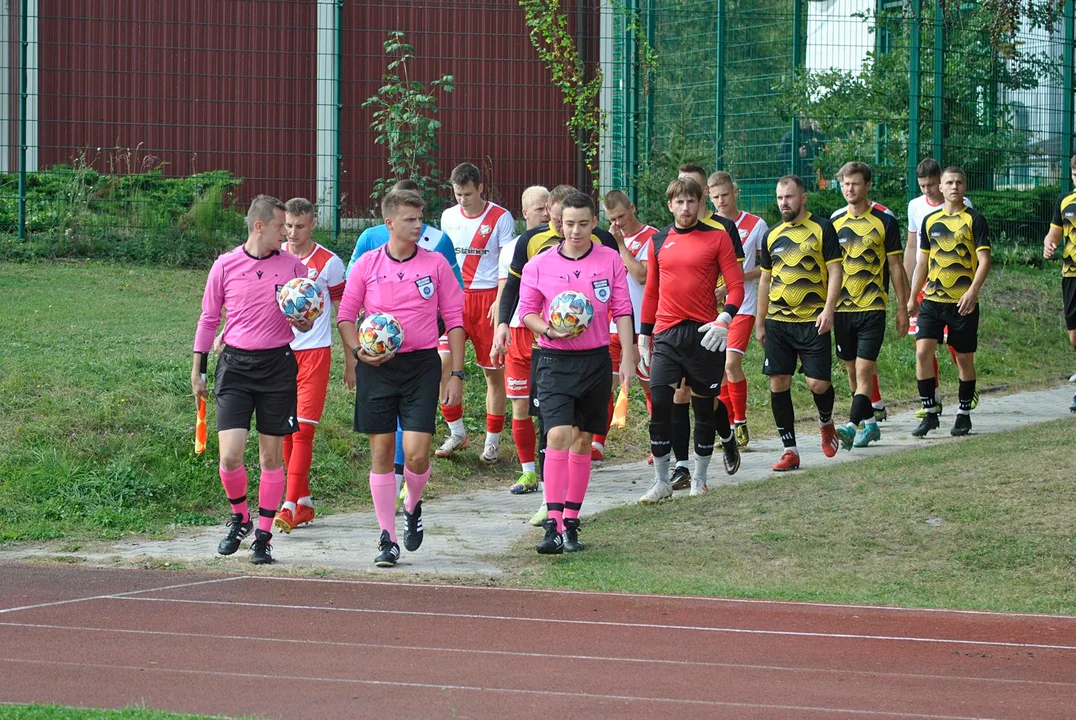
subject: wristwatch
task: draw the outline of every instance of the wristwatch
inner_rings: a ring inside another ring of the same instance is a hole
[[[461,381],[466,381],[467,377],[466,371],[462,370],[455,370],[450,373],[450,377],[457,377],[461,379]]]
[[[353,357],[357,360],[359,360],[360,348],[360,346],[357,346],[353,348],[352,353]]]
[[[548,334],[550,329],[551,329],[551,325],[547,325],[547,326],[543,331],[540,336],[550,339]]]

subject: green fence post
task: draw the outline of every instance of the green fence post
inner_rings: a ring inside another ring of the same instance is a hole
[[[921,0],[909,0],[909,10],[911,15],[909,31],[908,136],[907,161],[907,195],[910,202],[917,194],[916,169],[920,147],[920,136],[919,117],[921,85],[921,64],[920,51],[922,26],[921,17]]]
[[[638,167],[638,138],[637,134],[639,105],[638,99],[640,70],[639,41],[636,27],[639,19],[639,7],[638,0],[631,0],[628,8],[629,16],[626,20],[626,31],[625,73],[626,83],[624,95],[626,107],[624,129],[624,139],[626,146],[624,165],[620,171],[620,183],[631,187],[632,203],[637,202],[637,191],[633,180]]]
[[[804,18],[804,0],[794,0],[793,26],[792,31],[793,35],[792,60],[792,75],[793,85],[798,79],[799,75],[798,71],[802,66],[801,55],[803,55],[801,48]],[[802,168],[799,156],[800,134],[799,112],[794,112],[791,121],[790,172],[803,178]],[[808,180],[804,179],[805,185]]]
[[[716,34],[716,60],[715,115],[716,134],[715,141],[715,168],[724,169],[724,141],[725,119],[726,73],[726,0],[718,0],[717,5]]]
[[[655,110],[653,88],[649,86],[653,81],[654,77],[647,77],[647,86],[649,90],[646,95],[646,118],[643,153],[647,160],[647,166],[649,167],[652,154]],[[647,0],[646,4],[647,20],[647,40],[651,46],[656,47],[655,35],[656,27],[656,0]]]
[[[945,37],[944,24],[944,12],[941,0],[935,0],[934,24],[933,63],[934,86],[933,91],[932,126],[932,155],[944,168],[943,118],[944,100],[944,41]]]
[[[334,237],[338,238],[341,233],[341,194],[342,160],[341,128],[342,114],[343,22],[343,8],[344,0],[337,0],[336,5],[335,78],[334,97],[335,114],[333,143],[334,156],[332,202],[334,207],[334,217],[333,221]]]
[[[1073,153],[1074,105],[1074,59],[1073,44],[1076,39],[1074,32],[1074,15],[1074,0],[1068,0],[1064,6],[1063,51],[1063,79],[1062,120],[1063,124],[1061,138],[1062,169],[1060,173],[1062,191],[1069,192],[1072,188],[1068,162]]]
[[[26,118],[28,91],[28,73],[27,69],[28,49],[28,17],[26,0],[19,0],[20,15],[20,85],[19,118],[19,191],[18,214],[18,237],[20,241],[25,240],[26,230],[26,205],[27,183],[26,169],[27,135],[27,122]]]

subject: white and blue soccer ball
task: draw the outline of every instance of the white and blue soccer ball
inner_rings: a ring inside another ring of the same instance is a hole
[[[361,323],[358,329],[359,340],[361,348],[366,354],[377,357],[398,351],[404,342],[404,329],[395,317],[387,313],[373,313],[365,318]]]
[[[306,278],[294,278],[281,287],[277,294],[277,298],[279,306],[284,315],[290,319],[298,321],[313,321],[322,313],[324,306],[324,298],[318,285],[314,282]]]
[[[556,331],[568,333],[573,336],[578,336],[586,330],[594,316],[594,308],[589,298],[583,293],[571,290],[567,290],[556,295],[549,304],[549,323]]]

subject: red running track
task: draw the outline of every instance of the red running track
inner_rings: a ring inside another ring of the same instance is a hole
[[[0,565],[0,702],[105,707],[143,706],[179,712],[274,718],[645,718],[649,717],[765,719],[786,718],[1076,718],[1076,617],[893,609],[776,602],[503,589],[258,576],[216,577],[170,572]]]

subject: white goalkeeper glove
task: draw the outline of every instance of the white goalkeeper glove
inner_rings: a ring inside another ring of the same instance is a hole
[[[700,341],[701,345],[707,350],[711,352],[718,352],[726,350],[728,329],[732,321],[731,317],[727,312],[723,312],[713,321],[700,326],[697,332],[704,333]]]
[[[651,355],[651,337],[648,335],[638,335],[637,345],[639,353],[639,368],[645,374],[649,374],[652,356]]]

